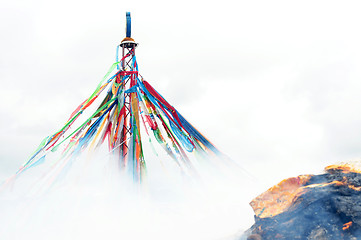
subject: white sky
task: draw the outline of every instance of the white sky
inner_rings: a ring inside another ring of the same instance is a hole
[[[358,1],[230,1],[113,1],[69,1],[14,0],[1,2],[0,17],[0,114],[0,181],[15,172],[21,163],[26,160],[43,138],[61,127],[75,107],[89,95],[114,61],[116,47],[125,35],[125,11],[132,11],[132,35],[140,44],[136,52],[142,75],[174,106],[221,150],[243,166],[268,187],[282,179],[300,174],[318,172],[333,162],[361,157],[361,62],[360,5]]]

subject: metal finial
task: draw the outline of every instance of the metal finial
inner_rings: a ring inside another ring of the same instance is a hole
[[[131,37],[131,17],[130,12],[126,12],[126,37],[129,38]]]

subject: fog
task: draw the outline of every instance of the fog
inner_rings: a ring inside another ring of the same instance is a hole
[[[156,216],[158,226],[164,225],[163,234],[171,234],[169,223],[178,231],[174,238],[194,231],[194,236],[201,235],[200,222],[213,231],[216,238],[236,232],[244,227],[243,219],[252,219],[253,214],[248,204],[250,199],[283,179],[301,174],[321,172],[324,167],[335,162],[360,157],[361,117],[360,77],[361,35],[358,30],[361,19],[358,1],[267,1],[188,1],[172,2],[160,0],[152,1],[71,1],[15,0],[2,2],[0,10],[0,81],[0,134],[0,180],[6,179],[14,173],[33,151],[42,139],[61,127],[78,104],[93,90],[114,60],[116,47],[124,36],[125,11],[132,11],[132,35],[140,44],[136,51],[141,74],[181,113],[222,151],[250,173],[259,182],[260,188],[240,184],[247,181],[241,173],[239,181],[229,181],[218,177],[207,191],[202,187],[189,186],[188,192],[183,194],[182,184],[165,186],[160,193],[153,189],[145,191],[152,199],[139,203],[143,208],[129,202],[144,201],[144,197],[132,196],[138,200],[128,201],[129,211],[140,211],[147,216]],[[42,237],[41,231],[63,237],[85,232],[73,232],[80,227],[59,227],[57,220],[72,226],[81,222],[66,221],[76,203],[90,198],[85,196],[97,191],[98,186],[76,187],[69,183],[62,189],[58,189],[40,200],[18,199],[19,195],[3,196],[1,207],[7,214],[1,214],[1,223],[7,224],[10,236],[24,232],[31,236]],[[89,224],[87,237],[99,236],[90,221],[89,213],[84,206],[78,218]],[[174,213],[172,209],[200,209],[198,224],[189,223],[191,212],[181,215]],[[20,201],[25,206],[30,202],[42,207],[47,217],[36,215],[36,207],[24,207],[27,211],[14,210]],[[100,206],[111,205],[105,212],[105,221],[119,217],[125,210],[112,211],[112,204],[95,204]],[[100,232],[122,232],[112,220]],[[36,220],[19,215],[31,210],[30,216],[50,220],[37,224]],[[130,196],[110,191],[98,197],[108,203],[112,194]],[[212,199],[209,206],[218,206],[219,212],[202,208],[207,200]],[[170,189],[175,189],[165,204],[159,201]],[[203,191],[218,198],[203,198],[197,195]],[[50,214],[58,200],[63,202],[54,214]],[[168,182],[164,179],[151,182],[156,186]],[[34,168],[26,174],[38,176]],[[90,188],[85,195],[77,190]],[[179,204],[177,198],[190,198]],[[182,226],[188,226],[190,231],[182,230]],[[164,205],[172,208],[166,212]],[[229,221],[221,221],[227,215]],[[16,185],[22,189],[22,182]],[[221,227],[215,227],[216,220]]]
[[[253,215],[248,203],[260,189],[256,180],[242,169],[236,166],[222,163],[212,164],[213,160],[199,166],[197,178],[186,176],[178,169],[170,167],[169,159],[160,159],[164,164],[162,169],[159,159],[148,160],[147,169],[147,175],[141,184],[134,182],[127,172],[119,170],[114,160],[99,154],[90,160],[80,156],[67,170],[54,178],[53,174],[48,174],[53,156],[51,155],[44,164],[28,170],[21,174],[13,184],[9,184],[1,191],[0,200],[0,235],[2,239],[141,239],[192,239],[196,240],[227,239],[235,239],[253,223]]]

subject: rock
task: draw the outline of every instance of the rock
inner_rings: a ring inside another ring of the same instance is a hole
[[[248,236],[247,240],[262,240],[261,236],[257,234],[253,234],[249,236]]]
[[[315,229],[311,231],[311,232],[307,239],[310,240],[328,240],[329,238],[327,237],[327,233],[326,229],[319,227]]]
[[[248,239],[274,240],[279,239],[290,240],[295,239],[320,240],[327,239],[346,240],[361,239],[361,171],[351,166],[345,165],[333,165],[326,168],[325,174],[315,175],[302,175],[297,177],[284,180],[264,193],[254,199],[250,204],[254,210],[255,214],[255,223],[248,231]]]

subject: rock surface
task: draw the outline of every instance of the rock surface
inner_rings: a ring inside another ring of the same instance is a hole
[[[320,240],[327,239],[348,240],[361,239],[361,171],[348,164],[342,165],[335,165],[327,167],[324,174],[318,175],[303,175],[296,178],[287,179],[278,184],[256,198],[250,203],[255,212],[255,223],[247,232],[249,233],[246,239],[251,240],[275,240],[279,239],[290,240],[295,239]]]

